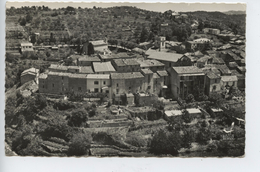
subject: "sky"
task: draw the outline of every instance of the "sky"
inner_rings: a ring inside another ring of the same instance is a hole
[[[5,7],[9,8],[12,6],[17,8],[23,6],[40,6],[44,5],[49,7],[50,8],[60,8],[69,6],[85,8],[91,8],[94,6],[104,8],[115,6],[134,6],[138,8],[144,9],[152,11],[163,12],[167,10],[178,11],[178,12],[195,11],[218,11],[223,12],[232,10],[237,11],[246,11],[246,6],[245,4],[237,3],[238,4],[232,3],[228,4],[222,3],[217,3],[219,4],[213,3],[117,3],[119,2],[112,3],[108,3],[102,2],[104,3],[90,2],[58,2],[7,2]]]

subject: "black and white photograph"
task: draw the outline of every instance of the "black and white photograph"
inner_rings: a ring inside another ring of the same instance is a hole
[[[51,2],[6,2],[5,17],[5,93],[5,107],[4,114],[5,118],[4,135],[5,156],[34,157],[132,157],[136,158],[145,157],[189,158],[194,157],[235,157],[242,160],[245,156],[246,102],[246,25],[247,5],[243,3],[209,3],[205,4],[195,3],[141,3]]]

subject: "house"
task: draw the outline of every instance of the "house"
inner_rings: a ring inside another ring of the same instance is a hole
[[[21,43],[20,49],[21,47],[21,53],[26,52],[33,52],[34,51],[33,46],[33,44],[31,43]]]
[[[21,85],[22,85],[27,82],[33,80],[37,81],[35,82],[38,83],[39,69],[34,68],[30,68],[28,69],[27,69],[22,72],[20,77],[21,81]]]
[[[246,70],[245,66],[237,66],[237,71],[242,74],[245,75],[246,71]]]
[[[194,118],[200,118],[202,113],[199,109],[195,108],[190,108],[186,109],[189,114]]]
[[[164,70],[165,65],[157,60],[149,59],[144,60],[142,59],[136,59],[136,61],[140,64],[140,68],[143,69],[149,69],[154,72],[156,72],[158,70]]]
[[[231,70],[232,74],[233,75],[237,76],[238,79],[237,86],[240,90],[244,90],[245,88],[245,75],[240,73],[236,70]]]
[[[220,34],[220,30],[215,28],[204,28],[203,31],[204,33],[209,34],[217,35]]]
[[[143,82],[144,76],[139,72],[128,72],[124,73],[111,73],[111,85],[112,93],[118,95],[126,93],[136,93],[141,91],[142,89]]]
[[[161,79],[161,83],[163,88],[167,88],[170,84],[170,81],[168,73],[166,70],[158,70],[157,73]]]
[[[171,83],[171,88],[173,95],[174,99],[176,99],[179,97],[183,99],[185,99],[186,98],[188,94],[192,94],[192,93],[196,87],[203,88],[204,90],[205,75],[203,71],[197,67],[195,66],[184,66],[182,67],[172,67],[171,74],[170,72],[171,79],[170,77]]]
[[[208,72],[204,72],[206,73],[205,88],[205,93],[206,95],[210,95],[213,92],[217,92],[221,90],[221,86],[220,82],[221,80],[221,76],[220,76],[212,71],[206,71]]]
[[[171,67],[176,66],[177,66],[177,62],[183,55],[181,54],[159,51],[154,50],[150,49],[145,53],[149,56],[146,58],[156,60],[164,64],[166,70],[170,70]]]
[[[239,65],[235,62],[229,62],[228,65],[229,69],[232,70],[236,69],[238,66]]]
[[[234,87],[238,87],[237,86],[238,79],[237,76],[221,76],[221,87],[224,88],[228,88],[232,86]]]
[[[110,75],[108,74],[88,74],[86,78],[87,82],[87,92],[96,92],[94,93],[100,92],[107,93],[109,98],[111,98],[112,93],[111,92],[111,84]]]
[[[181,110],[169,110],[164,112],[165,116],[164,118],[167,120],[167,119],[171,119],[182,118],[182,117],[183,114]]]
[[[139,72],[140,70],[140,64],[134,59],[113,59],[111,62],[117,72]]]
[[[95,73],[98,74],[109,74],[115,72],[116,72],[116,71],[111,63],[112,62],[93,62],[93,68]]]
[[[206,66],[204,65],[211,64],[211,59],[213,59],[209,56],[206,55],[197,60],[197,67],[202,68]]]
[[[197,50],[201,51],[208,50],[206,49],[210,48],[211,44],[211,40],[205,38],[201,38],[193,41],[187,41],[185,45],[188,52],[193,52]]]

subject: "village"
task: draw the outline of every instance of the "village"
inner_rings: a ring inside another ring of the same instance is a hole
[[[26,68],[20,75],[20,86],[7,91],[6,94],[10,95],[15,93],[17,98],[22,97],[22,103],[33,97],[36,103],[43,99],[48,102],[35,113],[31,123],[36,126],[40,123],[48,120],[48,111],[58,114],[60,120],[68,120],[68,125],[78,131],[90,132],[92,139],[88,151],[78,155],[107,156],[150,156],[163,154],[176,156],[176,150],[180,156],[240,156],[244,154],[243,145],[245,121],[245,76],[246,72],[245,61],[245,35],[235,33],[231,30],[222,30],[215,28],[207,28],[199,29],[199,22],[194,20],[191,25],[192,31],[191,36],[185,41],[175,41],[167,40],[168,23],[160,23],[160,30],[153,40],[140,43],[133,47],[118,43],[110,37],[105,36],[101,39],[82,42],[78,45],[68,44],[37,45],[31,42],[32,35],[20,42],[19,53],[15,52],[13,56],[26,59],[32,53],[35,61],[48,62],[47,66],[43,68],[38,66]],[[61,133],[55,134],[56,130],[50,130],[53,134],[42,136],[36,155],[55,156],[65,156],[70,148],[70,144],[74,140],[67,141],[67,135],[60,137]],[[152,139],[159,134],[164,135],[165,130],[173,131],[174,134],[178,133],[182,143],[173,151],[160,152],[163,146],[154,146],[156,140]],[[8,120],[10,127],[10,133],[21,125],[17,116],[15,115],[17,119]],[[189,16],[184,13],[173,12],[170,17],[182,19]],[[81,117],[73,119],[73,113],[82,108],[86,109],[77,113],[81,113]],[[67,58],[59,58],[56,54],[62,52],[67,53]],[[41,33],[33,33],[36,42]],[[43,59],[39,58],[48,53],[52,55]],[[229,141],[234,141],[235,146],[228,146]],[[149,151],[149,147],[153,147],[153,151]],[[23,104],[16,104],[16,108]],[[9,46],[6,51],[11,51]],[[38,100],[39,96],[45,97]]]

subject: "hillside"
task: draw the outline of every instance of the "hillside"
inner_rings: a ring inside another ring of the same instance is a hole
[[[226,13],[224,14],[231,15],[237,15],[246,14],[246,11],[228,11],[223,13]]]

